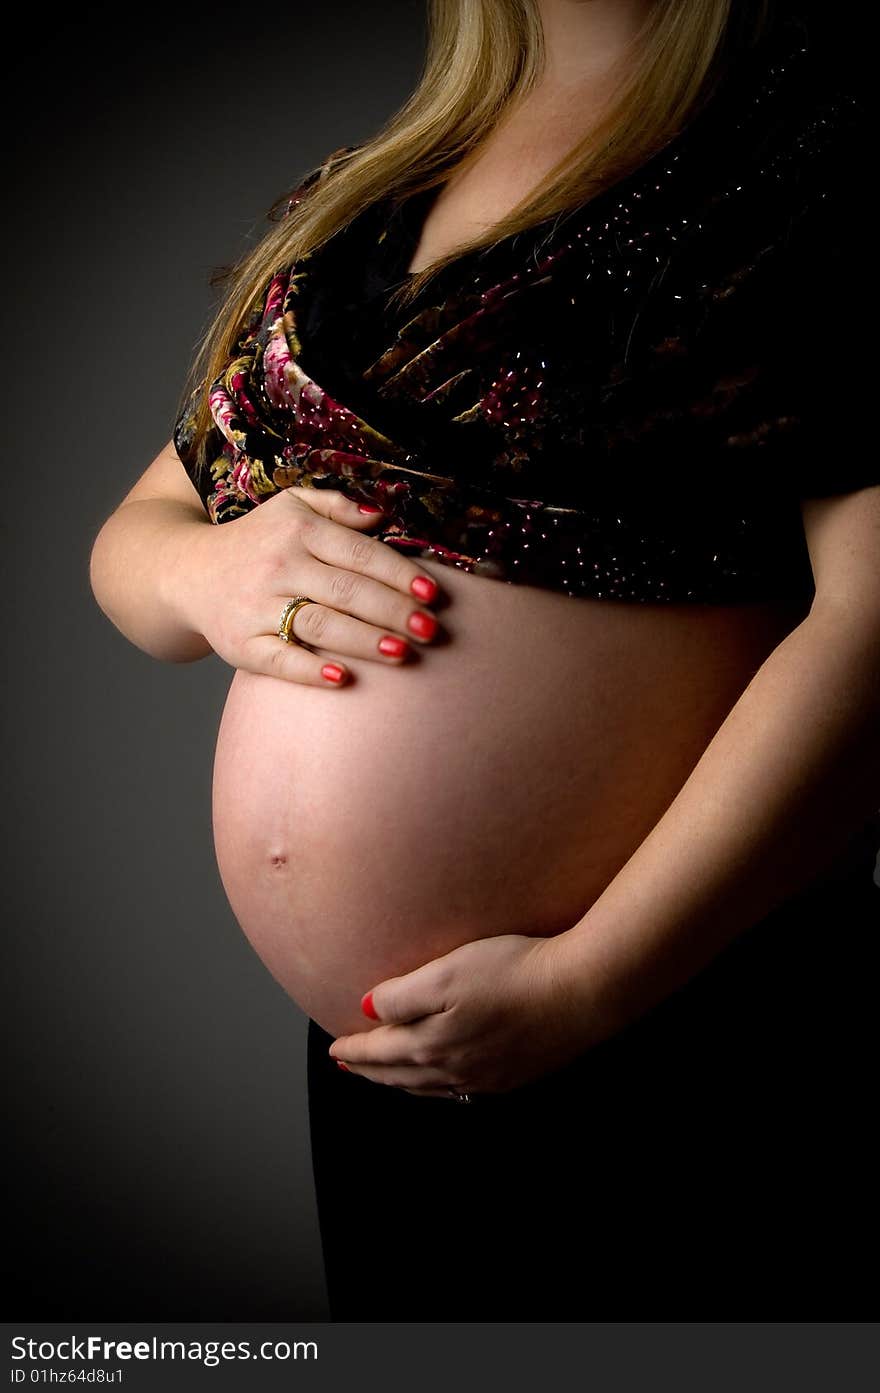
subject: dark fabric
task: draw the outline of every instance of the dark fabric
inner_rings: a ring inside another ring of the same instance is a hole
[[[802,498],[880,484],[869,416],[872,391],[863,337],[869,257],[867,122],[856,98],[828,78],[822,54],[801,22],[784,17],[662,151],[573,212],[454,261],[402,312],[387,306],[387,290],[403,277],[435,189],[379,200],[316,252],[280,269],[260,297],[235,356],[211,388],[210,468],[200,476],[195,468],[192,401],[174,424],[174,442],[213,522],[229,522],[289,485],[334,488],[387,508],[378,536],[389,546],[502,580],[548,587],[573,596],[650,602],[731,603],[784,597],[808,603],[814,584],[799,511]]]
[[[332,1038],[310,1021],[308,1066],[312,1151],[332,1320],[864,1320],[876,1317],[877,1151],[874,1129],[877,1053],[880,896],[868,853],[842,883],[817,886],[790,900],[739,938],[679,992],[568,1067],[507,1094],[483,1095],[469,1104],[422,1098],[342,1072],[326,1054]]]

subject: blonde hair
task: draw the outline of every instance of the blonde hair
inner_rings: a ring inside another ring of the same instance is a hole
[[[228,367],[244,331],[259,309],[268,282],[280,269],[320,246],[375,202],[392,196],[403,198],[440,184],[477,157],[481,146],[504,113],[534,87],[545,65],[543,34],[537,0],[428,0],[429,36],[422,73],[411,95],[370,140],[330,157],[295,199],[284,193],[266,213],[275,225],[237,263],[214,274],[211,285],[227,282],[226,293],[195,353],[178,409],[196,392],[194,443],[198,471],[206,466],[207,437],[213,424],[208,403],[209,387]],[[573,209],[635,169],[670,141],[711,96],[731,56],[758,43],[771,18],[773,0],[653,0],[626,58],[617,90],[598,123],[545,176],[529,195],[480,237],[462,244],[406,280],[397,293],[401,304],[413,299],[450,261]]]

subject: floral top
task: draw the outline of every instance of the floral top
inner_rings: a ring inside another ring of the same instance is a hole
[[[401,313],[388,308],[387,291],[403,278],[434,191],[376,203],[318,250],[278,269],[259,299],[230,362],[211,387],[210,468],[198,478],[193,463],[191,401],[174,424],[174,444],[214,523],[229,523],[288,485],[341,489],[354,500],[381,502],[387,513],[375,535],[394,548],[497,579],[551,588],[575,597],[654,602],[736,603],[782,597],[809,601],[812,579],[799,500],[880,483],[866,428],[867,360],[856,351],[860,278],[866,261],[864,116],[855,97],[826,81],[801,21],[781,20],[704,107],[658,154],[574,211],[451,262]]]

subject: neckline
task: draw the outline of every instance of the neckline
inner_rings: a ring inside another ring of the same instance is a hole
[[[581,214],[597,220],[612,199],[625,200],[630,191],[652,176],[664,162],[677,158],[720,129],[731,109],[747,108],[754,83],[766,78],[774,62],[793,57],[799,45],[808,43],[805,27],[797,15],[786,14],[777,17],[754,48],[739,55],[723,74],[711,95],[673,136],[631,170],[568,211],[558,212],[480,247],[464,249],[439,269],[416,295],[416,301],[476,261],[488,269],[521,238],[541,240]],[[415,273],[407,270],[430,212],[444,184],[437,184],[404,196],[392,195],[379,203],[383,245],[392,251],[386,281],[388,293],[413,282],[427,267]]]

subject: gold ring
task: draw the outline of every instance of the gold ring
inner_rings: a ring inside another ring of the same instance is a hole
[[[297,596],[288,600],[282,612],[277,631],[278,636],[286,643],[300,643],[292,632],[292,625],[296,614],[300,608],[307,604],[317,602],[306,596]]]

